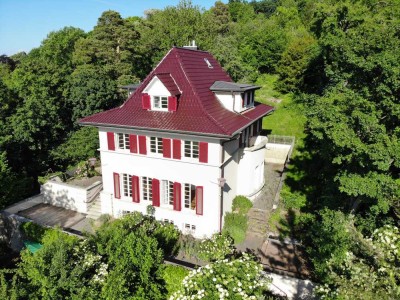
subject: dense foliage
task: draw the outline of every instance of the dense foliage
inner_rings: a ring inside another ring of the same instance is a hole
[[[0,57],[0,186],[8,188],[0,190],[0,208],[38,191],[37,178],[46,174],[50,168],[57,171],[97,154],[96,130],[78,128],[76,121],[81,117],[122,104],[123,96],[118,89],[119,85],[140,81],[172,46],[182,46],[195,39],[200,49],[210,51],[236,82],[264,80],[269,72],[279,77],[275,87],[291,94],[292,106],[306,123],[302,141],[291,164],[282,196],[292,213],[292,234],[307,245],[314,268],[314,280],[326,284],[325,291],[331,298],[357,297],[357,290],[362,290],[362,278],[353,276],[355,272],[371,274],[374,279],[364,299],[383,298],[382,289],[390,291],[390,296],[399,294],[399,277],[390,274],[397,270],[386,267],[391,249],[379,242],[376,234],[396,233],[399,227],[400,207],[400,8],[398,0],[377,1],[327,0],[262,0],[258,1],[230,0],[226,4],[218,1],[208,11],[195,6],[190,1],[184,0],[177,5],[160,10],[147,10],[143,18],[134,16],[124,19],[115,11],[106,11],[100,16],[97,25],[88,34],[77,28],[69,27],[50,33],[38,48],[26,53]],[[237,241],[244,238],[247,218],[240,212],[225,217],[226,231]],[[124,262],[129,261],[135,252],[152,249],[163,241],[148,240],[148,247],[129,237],[136,246],[132,253],[124,253]],[[115,293],[111,297],[125,295],[124,284],[116,273],[109,272],[121,284],[112,289],[106,282],[103,293]],[[54,249],[55,253],[60,253],[54,262],[58,267],[72,252]],[[389,261],[392,268],[398,268],[399,263],[397,258]],[[15,279],[8,284],[17,285],[27,276]],[[109,240],[111,249],[116,242],[111,236],[102,236]],[[102,255],[114,255],[100,247]],[[173,252],[172,240],[165,245]],[[74,241],[62,243],[65,249]],[[132,280],[135,272],[127,273]],[[338,287],[338,294],[330,293]],[[348,296],[340,292],[348,289]],[[379,256],[371,249],[380,250]],[[366,245],[361,250],[357,244]]]
[[[136,213],[112,222],[104,224],[95,235],[91,235],[84,239],[79,239],[56,230],[46,231],[40,239],[43,247],[33,254],[27,250],[21,251],[21,261],[17,269],[11,273],[7,270],[1,273],[0,280],[1,286],[0,293],[1,299],[151,299],[164,299],[167,292],[164,277],[163,256],[171,254],[177,241],[179,234],[173,225],[159,223],[152,218]],[[41,233],[28,223],[24,227],[27,233]],[[42,234],[35,234],[36,239]]]

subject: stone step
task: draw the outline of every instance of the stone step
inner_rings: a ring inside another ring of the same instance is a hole
[[[94,220],[98,219],[101,215],[101,203],[99,199],[99,197],[98,196],[89,208],[88,207],[87,218],[95,219]]]
[[[99,202],[95,202],[97,203],[93,203],[93,204],[89,206],[89,210],[93,208],[93,209],[97,209],[97,208],[101,209],[101,203]]]

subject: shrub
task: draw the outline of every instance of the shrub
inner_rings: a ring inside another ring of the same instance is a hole
[[[232,254],[233,254],[235,249],[233,245],[233,239],[225,234],[220,234],[218,233],[213,235],[210,239],[206,239],[201,242],[198,247],[198,257],[205,261],[214,261],[223,259]]]
[[[243,196],[236,196],[233,201],[232,210],[233,211],[238,211],[239,213],[246,214],[251,209],[253,205],[251,201],[247,198]]]
[[[230,236],[234,239],[235,244],[241,243],[245,238],[246,233],[248,225],[247,222],[247,216],[239,213],[226,213],[225,217],[225,221],[223,231],[224,234],[228,234]]]
[[[29,240],[36,242],[41,242],[44,235],[47,231],[51,230],[50,228],[46,228],[42,226],[32,222],[25,222],[20,225],[20,229],[26,236]]]
[[[153,234],[154,236],[157,240],[160,248],[164,250],[164,255],[169,256],[176,255],[179,249],[179,246],[177,242],[180,236],[180,232],[177,229],[173,224],[165,223],[159,223],[160,225],[154,230]]]
[[[184,278],[188,275],[189,272],[190,271],[182,267],[173,265],[165,265],[163,275],[163,277],[166,283],[166,287],[168,291],[168,296],[172,295],[175,292],[179,290],[182,286],[182,282]]]
[[[247,253],[243,253],[242,256],[231,260],[228,259],[220,260],[192,271],[183,280],[181,289],[173,294],[169,300],[178,299],[231,299],[235,300],[244,299],[255,299],[262,296],[271,280],[262,273],[262,266],[256,262],[252,256]]]

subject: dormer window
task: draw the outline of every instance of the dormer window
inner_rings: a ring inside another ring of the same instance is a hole
[[[241,93],[242,103],[242,108],[246,108],[253,107],[254,105],[254,90],[250,90],[252,91],[246,91],[248,92]]]
[[[237,83],[221,81],[215,81],[213,85],[209,89],[214,92],[216,96],[223,106],[227,109],[234,112],[241,113],[245,111],[254,107],[254,97],[255,91],[261,87],[249,84]]]
[[[159,73],[154,76],[151,81],[147,84],[142,93],[142,108],[147,110],[162,111],[176,111],[178,106],[178,97],[182,94],[177,85],[175,81],[169,73]]]
[[[162,110],[167,111],[168,109],[168,96],[153,96],[153,109],[158,110]]]

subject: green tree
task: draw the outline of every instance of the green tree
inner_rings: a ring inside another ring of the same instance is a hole
[[[86,116],[112,108],[120,105],[123,99],[118,90],[117,82],[113,79],[111,74],[103,67],[92,65],[83,65],[77,67],[71,75],[69,82],[67,101],[71,111],[71,119],[77,127],[76,121],[81,118]]]
[[[363,214],[384,215],[398,211],[400,154],[399,134],[400,118],[399,111],[400,65],[397,50],[400,45],[400,40],[395,28],[400,16],[400,12],[394,1],[389,1],[382,5],[376,5],[376,0],[366,3],[346,1],[335,3],[324,1],[317,6],[312,23],[312,30],[318,39],[327,84],[322,96],[312,97],[307,96],[303,97],[307,105],[308,125],[313,153],[315,154],[315,162],[321,166],[319,176],[325,184],[318,187],[321,192],[322,206],[328,202],[339,208]]]
[[[83,127],[74,132],[70,134],[66,141],[55,149],[51,151],[51,156],[54,160],[57,166],[63,167],[72,166],[77,164],[82,161],[86,160],[91,157],[95,157],[98,155],[97,150],[99,148],[99,144],[98,129],[93,127]]]
[[[52,164],[48,160],[49,151],[60,143],[65,134],[71,129],[71,120],[69,111],[63,94],[65,89],[67,80],[73,68],[71,59],[75,42],[84,35],[83,30],[67,27],[59,31],[51,33],[42,43],[41,47],[31,51],[27,57],[23,59],[12,75],[12,87],[21,100],[15,112],[9,119],[8,132],[13,137],[7,148],[11,167],[26,170],[29,175],[35,177],[42,171],[47,169]]]
[[[315,81],[310,83],[310,80],[315,80],[318,76],[311,76],[310,72],[306,72],[310,68],[309,66],[319,57],[319,50],[317,42],[312,36],[307,33],[304,34],[291,40],[291,41],[283,53],[276,70],[279,76],[278,87],[281,90],[285,92],[291,92],[300,90],[304,90],[311,84],[315,86]]]
[[[74,63],[78,65],[94,65],[103,69],[103,72],[108,73],[112,79],[121,84],[127,83],[122,81],[126,80],[126,76],[130,76],[132,82],[137,80],[137,78],[141,78],[147,73],[146,61],[141,55],[138,49],[138,44],[139,34],[136,29],[135,23],[130,20],[124,20],[117,11],[105,11],[99,18],[97,24],[87,37],[81,38],[76,45],[74,55]]]
[[[193,5],[191,1],[183,0],[178,3],[178,6],[168,6],[162,10],[149,10],[144,21],[140,24],[139,30],[141,37],[141,43],[147,51],[152,52],[151,61],[153,65],[159,62],[160,60],[172,46],[181,46],[188,45],[189,42],[196,39],[199,34],[201,34],[202,27],[202,17],[200,7]],[[197,41],[200,46],[201,46],[202,41]]]

